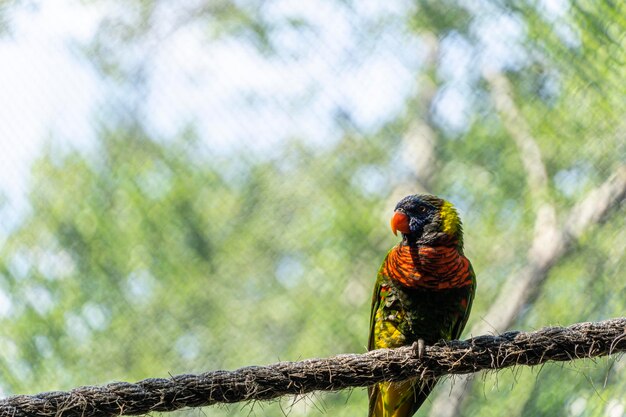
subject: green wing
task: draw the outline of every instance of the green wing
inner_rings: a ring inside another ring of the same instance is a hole
[[[466,305],[459,321],[455,325],[452,330],[450,338],[453,339],[459,339],[467,323],[471,310],[474,298],[476,287],[476,275],[470,262],[470,271],[472,282],[471,289],[469,290]]]
[[[375,316],[380,304],[380,294],[383,278],[382,274],[379,270],[374,288],[371,305],[370,325],[370,329],[368,341],[368,350],[372,350],[376,349],[375,345],[374,329],[375,331]],[[374,384],[376,385],[368,387],[369,407],[369,416],[373,416],[374,411],[375,401],[379,394],[379,384]],[[384,263],[386,259],[382,262]]]
[[[374,346],[375,340],[374,334],[375,324],[375,316],[380,304],[380,292],[382,284],[383,278],[381,273],[379,271],[375,284],[372,299],[371,305],[370,326],[370,331],[368,341],[368,350],[373,350],[377,348]]]

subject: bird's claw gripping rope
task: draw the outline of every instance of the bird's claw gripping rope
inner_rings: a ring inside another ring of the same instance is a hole
[[[419,359],[422,359],[425,353],[425,341],[421,338],[417,340],[419,341],[414,342],[412,346],[413,351],[415,355],[417,355]]]

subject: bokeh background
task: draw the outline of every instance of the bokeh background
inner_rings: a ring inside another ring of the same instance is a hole
[[[366,350],[371,292],[378,266],[396,240],[387,223],[396,200],[409,193],[431,192],[451,200],[460,209],[466,230],[466,252],[478,273],[478,292],[466,333],[526,329],[622,316],[626,306],[625,209],[619,197],[560,249],[551,247],[560,231],[572,229],[580,201],[604,203],[597,193],[623,172],[626,159],[626,2],[609,0],[395,1],[189,0],[174,2],[152,0],[12,1],[0,1],[0,389],[1,395],[70,389],[77,386],[333,355]],[[624,416],[626,375],[624,360],[612,358],[477,375],[472,380],[455,379],[463,398],[450,412],[436,405],[450,402],[449,385],[441,384],[420,416]],[[176,412],[182,416],[365,416],[366,392],[360,389],[264,403],[242,404]]]

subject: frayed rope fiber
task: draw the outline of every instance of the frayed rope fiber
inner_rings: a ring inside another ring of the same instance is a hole
[[[462,341],[440,342],[421,351],[416,345],[392,349],[382,349],[360,354],[344,354],[322,359],[312,359],[295,362],[281,362],[266,366],[252,366],[230,371],[215,371],[194,375],[177,375],[170,378],[151,378],[134,383],[116,382],[101,386],[89,386],[76,388],[68,392],[59,391],[28,395],[19,395],[0,400],[0,417],[53,416],[77,417],[131,415],[138,415],[156,411],[172,411],[186,407],[195,407],[254,400],[270,400],[281,396],[303,394],[315,391],[335,391],[351,387],[364,387],[383,381],[398,381],[418,376],[424,378],[453,374],[466,374],[484,370],[495,370],[517,365],[538,365],[550,361],[568,361],[581,358],[592,358],[626,351],[626,317],[597,322],[580,323],[565,327],[549,327],[533,332],[509,332],[496,336],[485,335]]]

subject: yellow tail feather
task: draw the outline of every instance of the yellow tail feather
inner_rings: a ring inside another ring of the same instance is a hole
[[[423,381],[412,379],[401,382],[389,382],[377,384],[374,388],[370,390],[370,402],[369,417],[411,417],[423,403],[434,386],[436,382],[435,380]]]

